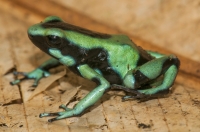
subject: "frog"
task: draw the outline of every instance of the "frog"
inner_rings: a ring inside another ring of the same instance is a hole
[[[179,58],[172,54],[167,55],[152,51],[145,50],[141,47],[136,45],[127,35],[121,34],[110,34],[97,32],[67,23],[58,16],[49,16],[39,23],[33,25],[28,28],[27,34],[32,43],[42,51],[51,56],[51,58],[32,71],[28,72],[19,72],[15,71],[13,75],[23,75],[24,77],[20,79],[16,79],[11,82],[12,86],[18,84],[22,81],[28,79],[34,79],[33,87],[37,87],[40,81],[43,77],[47,77],[51,75],[48,69],[62,65],[67,67],[77,75],[90,80],[96,83],[96,87],[92,90],[76,104],[73,108],[68,108],[64,103],[58,107],[65,111],[49,113],[42,113],[38,116],[41,117],[55,116],[47,121],[51,122],[62,119],[81,115],[89,108],[97,102],[107,91],[115,89],[124,91],[131,94],[125,94],[122,98],[123,101],[134,99],[138,100],[165,93],[170,90],[175,80],[179,70],[180,63]]]

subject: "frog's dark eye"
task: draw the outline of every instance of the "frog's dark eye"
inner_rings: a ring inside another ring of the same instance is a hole
[[[62,39],[58,36],[54,35],[48,35],[47,38],[47,42],[50,47],[60,48],[58,47],[60,47],[62,43]]]

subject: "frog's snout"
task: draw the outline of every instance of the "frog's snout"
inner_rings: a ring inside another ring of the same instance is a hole
[[[41,35],[39,36],[43,35],[43,31],[40,25],[39,24],[35,24],[37,25],[30,26],[27,31],[28,35],[31,37],[32,36],[34,36]]]

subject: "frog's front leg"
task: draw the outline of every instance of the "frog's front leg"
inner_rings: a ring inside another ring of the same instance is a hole
[[[21,75],[25,77],[21,79],[17,79],[9,83],[12,85],[15,85],[19,83],[24,80],[29,79],[33,79],[35,80],[32,86],[35,87],[37,86],[39,81],[44,77],[46,77],[50,75],[50,73],[48,71],[49,69],[57,66],[61,64],[58,62],[59,61],[53,58],[50,59],[46,61],[41,65],[37,68],[30,72],[13,72],[13,74],[17,76],[17,75]]]
[[[126,96],[122,99],[136,98],[140,98],[139,99],[148,97],[153,96],[169,89],[173,84],[177,74],[180,63],[180,61],[174,55],[170,55],[168,56],[164,56],[150,61],[138,67],[132,71],[129,71],[123,80],[125,88],[114,85],[110,87],[120,89],[122,89],[128,92],[134,93],[137,96]],[[149,86],[149,88],[146,88],[146,86]],[[161,78],[163,80],[158,80]]]
[[[82,77],[86,78],[90,80],[97,80],[99,83],[99,85],[84,97],[76,106],[72,109],[67,108],[65,105],[61,105],[60,108],[62,108],[66,111],[61,112],[51,113],[44,113],[40,114],[40,117],[51,116],[58,116],[47,121],[52,122],[61,119],[74,116],[77,116],[84,112],[87,108],[91,106],[100,99],[105,92],[110,88],[110,83],[103,77],[94,70],[91,68],[86,64],[84,65],[78,66],[78,69]]]

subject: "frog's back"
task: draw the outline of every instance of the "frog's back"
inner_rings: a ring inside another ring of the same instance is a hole
[[[110,44],[107,46],[106,47],[108,54],[109,58],[108,61],[109,63],[112,67],[119,75],[122,79],[130,69],[131,70],[132,70],[141,65],[153,59],[153,57],[149,55],[146,51],[134,44],[130,38],[128,36],[124,35],[113,35],[112,38],[111,44]],[[113,40],[114,42],[114,43],[112,42]]]
[[[73,58],[76,58],[77,64],[77,65],[82,64],[88,64],[91,68],[95,69],[107,79],[111,84],[114,83],[121,84],[121,82],[124,77],[128,71],[133,69],[138,66],[143,64],[152,59],[152,57],[145,51],[133,43],[129,37],[125,35],[100,35],[98,33],[93,36],[92,37],[89,33],[85,34],[69,30],[66,33],[66,34],[68,41],[72,43],[73,45],[70,49],[72,53]],[[73,47],[76,47],[74,51],[73,48]],[[79,49],[76,53],[75,50]],[[76,69],[76,67],[73,68]]]
[[[123,78],[128,71],[150,60],[151,58],[145,51],[141,49],[133,43],[129,37],[125,35],[114,35],[98,33],[62,22],[53,22],[48,23],[41,24],[45,28],[57,28],[62,30],[65,35],[66,48],[62,49],[61,51],[63,55],[71,55],[76,61],[76,65],[69,68],[77,74],[78,72],[76,68],[77,65],[86,64],[100,73],[111,83],[119,83]]]

